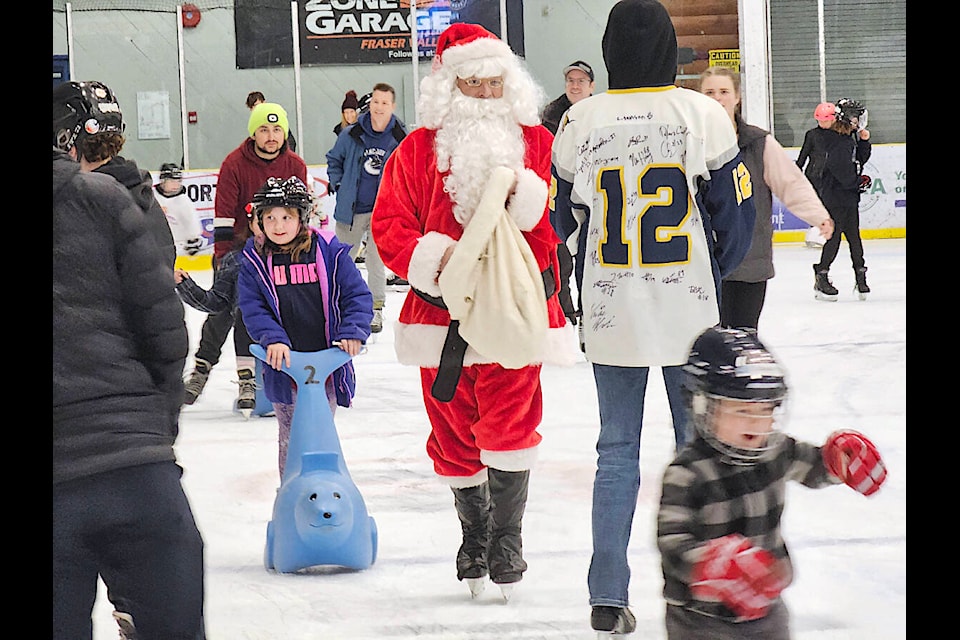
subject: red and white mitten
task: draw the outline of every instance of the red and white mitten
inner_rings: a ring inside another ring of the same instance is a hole
[[[875,445],[863,435],[855,431],[846,430],[833,432],[827,439],[821,450],[823,460],[829,473],[843,481],[847,485],[866,496],[870,496],[877,491],[887,478],[887,470]]]
[[[753,546],[749,540],[738,534],[731,534],[722,538],[710,541],[705,547],[702,559],[694,566],[691,587],[692,594],[700,600],[723,603],[741,618],[749,620],[760,618],[765,615],[770,604],[779,594],[786,585],[776,570],[776,561],[773,555],[766,550]]]

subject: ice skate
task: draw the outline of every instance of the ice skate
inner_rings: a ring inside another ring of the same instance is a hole
[[[487,565],[487,548],[490,536],[489,528],[490,516],[490,496],[488,482],[476,486],[463,488],[452,488],[456,508],[462,531],[462,543],[456,556],[457,576],[458,580],[466,581],[471,594],[471,598],[475,599],[485,590],[488,572]]]
[[[239,379],[239,395],[236,403],[236,407],[248,420],[256,404],[256,384],[254,372],[248,369],[243,369],[238,371]]]
[[[522,556],[522,518],[525,510],[529,481],[529,471],[509,472],[489,467],[488,472],[488,481],[490,496],[490,541],[487,553],[487,559],[491,581],[499,586],[505,604],[509,600],[527,568],[527,564]]]
[[[387,279],[386,284],[394,290],[406,290],[409,286],[409,282],[405,279],[401,278],[395,274],[391,274]]]
[[[597,633],[598,639],[608,638],[612,636],[619,636],[633,633],[636,628],[636,620],[629,608],[608,606],[593,606],[591,614],[591,626]]]
[[[819,300],[836,301],[839,293],[830,281],[828,277],[828,271],[819,268],[815,263],[813,267],[815,274],[815,285],[814,283],[815,298]]]
[[[855,270],[856,285],[854,290],[857,295],[859,300],[863,301],[867,299],[867,294],[869,294],[871,290],[866,281],[865,274],[867,267],[862,267]]]
[[[119,628],[119,636],[120,640],[138,640],[138,635],[131,615],[127,613],[118,611],[115,611],[111,614],[118,624]]]
[[[195,368],[184,384],[184,405],[190,405],[194,404],[203,390],[207,382],[210,373],[211,367],[210,363],[205,360],[199,358],[195,360]]]
[[[478,578],[466,578],[465,581],[470,591],[472,600],[478,598],[484,591],[486,587],[486,577],[480,577]]]
[[[382,303],[379,303],[379,307],[375,303],[374,310],[374,315],[370,325],[371,331],[374,334],[381,332],[383,328],[383,320]]]

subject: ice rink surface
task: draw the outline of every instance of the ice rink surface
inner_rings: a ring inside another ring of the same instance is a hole
[[[244,418],[231,410],[237,392],[232,336],[199,401],[183,410],[177,449],[187,491],[205,541],[206,629],[209,640],[389,640],[412,638],[435,640],[588,640],[596,637],[590,626],[586,575],[591,553],[591,500],[598,416],[591,366],[584,360],[569,368],[545,367],[542,376],[545,406],[539,459],[533,471],[523,529],[524,555],[530,567],[507,605],[493,586],[473,602],[464,583],[456,581],[454,559],[461,535],[450,489],[438,482],[424,448],[428,430],[416,368],[397,364],[393,347],[393,327],[406,292],[389,291],[384,330],[355,361],[359,386],[354,407],[337,411],[336,424],[347,465],[379,530],[377,560],[367,571],[321,568],[285,575],[266,571],[263,562],[265,533],[278,483],[276,418]],[[830,275],[841,296],[835,303],[814,300],[812,266],[820,252],[799,244],[778,244],[775,249],[776,276],[769,284],[759,335],[787,367],[792,398],[786,432],[818,444],[835,428],[860,429],[876,443],[889,468],[888,483],[869,499],[842,485],[821,490],[789,485],[783,529],[795,565],[796,580],[783,594],[791,612],[793,640],[897,640],[906,638],[906,240],[866,240],[865,255],[872,292],[866,302],[857,299],[847,243],[843,242]],[[654,537],[660,475],[672,456],[673,438],[662,380],[656,370],[650,376],[641,452],[642,481],[629,554],[632,571],[630,601],[638,622],[635,640],[664,640],[662,580]],[[94,613],[94,640],[116,640],[117,634],[102,587]],[[186,308],[192,348],[196,346],[205,314]],[[194,274],[202,286],[210,286],[210,271]]]

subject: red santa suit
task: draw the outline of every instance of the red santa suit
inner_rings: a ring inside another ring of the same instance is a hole
[[[444,252],[459,241],[472,213],[461,206],[457,212],[446,181],[451,167],[438,168],[437,138],[442,118],[429,110],[437,101],[430,91],[457,91],[455,72],[440,67],[450,65],[459,56],[500,56],[502,47],[509,55],[502,58],[505,101],[521,78],[525,79],[505,44],[491,37],[470,47],[459,44],[438,52],[433,74],[422,83],[421,111],[427,111],[423,126],[413,130],[401,143],[385,165],[371,223],[371,231],[387,268],[411,283],[395,329],[395,348],[399,363],[420,366],[424,401],[432,429],[427,448],[437,474],[452,487],[471,487],[487,480],[486,466],[506,471],[526,471],[532,466],[541,437],[537,430],[543,413],[539,374],[542,363],[571,364],[576,361],[575,339],[558,302],[556,286],[547,299],[549,326],[542,355],[519,369],[507,369],[468,346],[454,397],[448,402],[440,402],[431,393],[451,319],[448,311],[418,294],[442,299],[437,277]],[[530,246],[541,271],[551,270],[555,283],[559,268],[555,249],[559,240],[549,221],[548,200],[552,134],[539,124],[535,103],[531,99],[527,122],[520,120],[523,144],[522,166],[516,166],[517,182],[506,208]],[[485,184],[488,175],[475,175],[478,184]]]

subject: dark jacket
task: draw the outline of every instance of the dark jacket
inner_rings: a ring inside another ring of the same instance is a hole
[[[172,270],[176,259],[176,249],[175,242],[165,215],[162,208],[157,201],[153,193],[153,180],[149,171],[139,169],[135,161],[126,159],[121,156],[116,156],[106,163],[97,168],[94,172],[104,173],[113,177],[129,190],[130,194],[146,216],[149,227],[161,250],[162,255]]]
[[[690,583],[694,563],[700,556],[694,551],[710,541],[732,534],[739,534],[750,539],[753,544],[768,551],[782,563],[782,576],[788,584],[793,580],[793,568],[781,528],[787,481],[793,481],[813,490],[838,485],[840,480],[829,474],[822,460],[821,447],[800,441],[785,435],[781,443],[753,465],[729,464],[696,430],[694,439],[688,443],[667,467],[663,475],[657,527],[657,541],[664,580],[663,595],[668,603],[734,622],[735,614],[722,604],[697,600],[691,594]]]
[[[357,122],[348,126],[340,133],[335,144],[326,155],[329,192],[336,193],[336,203],[334,213],[334,220],[347,225],[352,225],[355,204],[359,189],[364,152],[368,146],[365,129],[371,129],[371,117],[369,112],[360,115]],[[404,123],[392,115],[390,127],[394,142],[383,159],[384,165],[407,133]]]
[[[173,271],[160,258],[159,251],[142,214],[127,191],[114,179],[96,172],[80,173],[80,165],[54,148],[53,169],[53,484],[129,466],[175,460],[174,446],[183,394],[182,374],[189,346],[183,306],[174,291]]]
[[[373,303],[370,291],[349,254],[350,246],[338,241],[332,231],[312,229],[318,281],[324,301],[325,316],[323,330],[327,344],[343,339],[357,339],[365,342],[370,334],[370,323],[373,318]],[[281,343],[292,346],[280,315],[278,295],[272,278],[273,268],[269,253],[266,262],[257,251],[254,238],[250,238],[243,249],[238,280],[238,303],[246,329],[253,340],[266,349],[270,344]],[[271,402],[292,404],[291,377],[266,365],[263,369],[265,394]],[[339,406],[350,407],[356,384],[353,365],[351,361],[332,373]]]
[[[797,162],[798,166],[803,170],[805,162],[809,160],[811,168],[819,177],[811,177],[811,181],[825,207],[830,211],[839,208],[858,207],[860,198],[859,185],[863,167],[871,156],[872,146],[870,140],[862,140],[855,134],[842,134],[831,129],[818,128],[807,131]]]
[[[569,109],[572,105],[565,92],[563,94],[545,106],[541,116],[542,124],[552,133],[556,136],[560,121],[565,112]]]
[[[217,313],[228,310],[234,313],[237,303],[237,282],[239,270],[240,249],[227,253],[223,258],[214,273],[214,279],[210,289],[206,291],[190,277],[186,277],[176,286],[176,290],[183,302],[196,309],[208,313]]]

